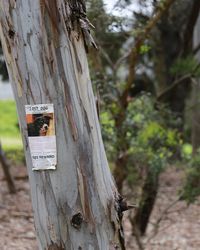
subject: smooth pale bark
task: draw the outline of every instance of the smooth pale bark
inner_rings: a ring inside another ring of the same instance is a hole
[[[24,146],[31,187],[31,192],[36,231],[40,249],[56,249],[93,250],[124,249],[122,234],[120,224],[121,215],[120,200],[108,166],[100,131],[90,79],[87,60],[80,25],[80,18],[84,19],[81,1],[48,0],[0,0],[0,30],[1,40],[6,61],[15,96]],[[27,135],[27,127],[25,119],[25,104],[45,104],[53,103],[55,110],[57,153],[58,162],[56,171],[44,171],[36,172],[32,171],[32,164]]]

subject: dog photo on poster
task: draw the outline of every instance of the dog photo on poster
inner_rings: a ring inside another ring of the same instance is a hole
[[[54,109],[53,104],[40,104],[36,105],[25,105],[26,115],[27,128],[29,143],[30,150],[33,166],[32,170],[41,170],[56,169],[57,156],[56,149],[55,123],[54,114]]]

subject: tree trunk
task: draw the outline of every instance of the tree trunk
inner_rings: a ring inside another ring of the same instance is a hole
[[[200,101],[199,103],[200,97],[200,79],[196,79],[195,83],[193,85],[192,100],[193,104],[192,117],[192,138],[193,154],[196,154],[198,149],[200,146],[200,110],[199,112],[200,106]],[[194,40],[193,45],[195,49],[200,43],[200,14],[196,24],[194,32]],[[196,55],[196,59],[200,62],[200,50]]]
[[[5,177],[7,182],[8,188],[10,193],[16,193],[16,189],[15,186],[14,181],[10,172],[10,166],[6,158],[5,153],[4,153],[0,142],[0,163],[2,166]]]
[[[199,1],[181,0],[175,0],[176,3],[173,8],[171,8],[168,16],[163,16],[158,25],[156,30],[154,30],[154,37],[158,37],[154,41],[153,46],[156,48],[154,52],[154,62],[156,77],[155,82],[157,82],[156,91],[157,89],[157,101],[162,103],[166,103],[176,116],[180,118],[183,122],[179,124],[179,130],[183,131],[185,105],[185,102],[191,92],[191,83],[190,79],[184,79],[177,85],[169,91],[164,92],[168,88],[173,85],[174,81],[176,80],[174,75],[171,74],[171,70],[178,59],[183,59],[188,56],[192,49],[191,45],[193,32],[195,23],[197,18],[197,14],[199,13],[200,3]],[[183,16],[182,13],[186,13]],[[173,40],[173,46],[171,45]]]
[[[133,228],[133,233],[138,233],[134,231],[138,229],[139,234],[143,236],[145,234],[149,221],[152,212],[155,204],[159,185],[159,174],[152,173],[150,170],[148,174],[146,177],[142,190],[142,192],[139,206],[133,218],[131,221]]]
[[[120,221],[122,215],[121,202],[110,172],[103,145],[89,74],[84,45],[86,46],[88,37],[91,41],[89,30],[89,23],[85,15],[85,7],[82,0],[53,0],[49,1],[45,0],[1,0],[0,4],[1,12],[0,30],[1,40],[6,61],[15,96],[16,101],[31,187],[31,192],[36,231],[39,245],[39,249],[80,249],[100,250],[119,249],[125,249]],[[53,104],[55,112],[56,140],[57,148],[57,163],[56,170],[33,171],[33,165],[27,129],[25,109],[25,105],[34,105],[37,104]]]

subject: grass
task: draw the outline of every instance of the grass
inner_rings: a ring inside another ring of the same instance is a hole
[[[15,102],[11,100],[1,100],[0,103],[0,140],[2,144],[2,146],[4,150],[8,155],[13,157],[19,155],[19,152],[23,152],[22,149],[23,149],[22,144],[20,132],[18,126],[18,122],[16,108]]]
[[[10,100],[4,100],[0,101],[0,137],[19,137],[19,130],[17,125],[18,123],[17,119],[17,115],[16,111],[15,102]]]
[[[18,138],[19,137],[14,138],[4,137],[0,137],[1,139],[1,141],[3,148],[5,151],[10,150],[15,150],[13,149],[21,150],[23,149],[22,142],[20,137]]]

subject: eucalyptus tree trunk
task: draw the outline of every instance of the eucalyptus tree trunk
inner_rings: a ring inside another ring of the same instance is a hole
[[[102,141],[100,129],[90,79],[85,49],[88,43],[93,42],[89,32],[90,24],[85,15],[85,6],[82,0],[17,0],[0,0],[0,33],[4,54],[15,95],[30,182],[32,202],[39,249],[57,249],[96,250],[125,249],[121,224],[122,212],[128,208],[118,194],[110,172]],[[34,171],[30,143],[28,135],[25,109],[25,105],[36,105],[39,104],[54,104],[54,111],[56,132],[57,158],[56,170],[44,170]]]

